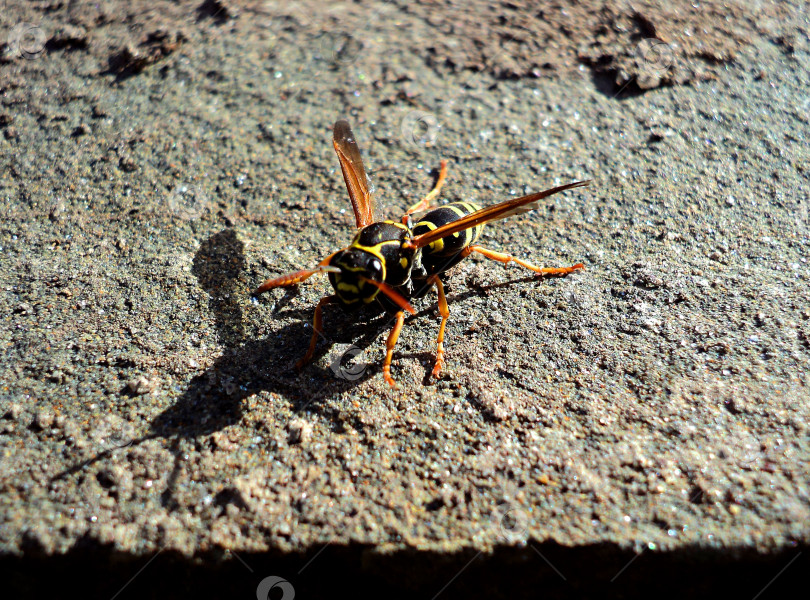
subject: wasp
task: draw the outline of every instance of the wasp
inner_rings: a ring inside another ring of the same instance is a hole
[[[447,164],[443,159],[435,186],[421,201],[411,206],[399,221],[388,220],[376,221],[375,204],[358,145],[347,121],[338,119],[333,128],[333,141],[355,216],[357,230],[349,246],[329,255],[314,268],[302,270],[265,281],[254,291],[256,295],[275,288],[297,285],[315,274],[326,273],[335,293],[321,299],[315,308],[312,335],[307,352],[295,365],[299,370],[313,358],[318,338],[323,332],[323,308],[330,304],[338,304],[348,311],[378,301],[387,310],[394,313],[394,324],[387,338],[383,375],[389,385],[397,387],[390,373],[393,352],[403,326],[405,312],[416,314],[408,299],[421,297],[431,288],[436,287],[441,321],[437,338],[436,362],[431,375],[438,378],[445,362],[444,339],[449,310],[443,282],[448,270],[475,252],[504,264],[513,262],[540,275],[565,275],[584,268],[583,263],[561,268],[541,268],[508,254],[494,251],[476,244],[484,225],[536,209],[540,200],[563,191],[587,185],[591,180],[574,182],[483,208],[472,202],[462,201],[435,207],[430,205],[438,196],[446,178]],[[426,212],[414,225],[411,214]]]

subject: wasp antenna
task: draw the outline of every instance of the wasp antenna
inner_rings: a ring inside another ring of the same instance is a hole
[[[273,279],[268,279],[252,293],[257,295],[278,287],[287,287],[298,284],[313,275],[324,272],[339,273],[340,268],[328,265],[320,265],[314,269],[303,270],[292,273]]]
[[[384,283],[362,276],[360,276],[360,279],[373,285],[376,287],[402,309],[405,310],[411,314],[415,314],[415,310],[405,297],[403,296],[392,287]]]

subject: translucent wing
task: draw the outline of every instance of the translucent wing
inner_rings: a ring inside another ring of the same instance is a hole
[[[483,208],[457,220],[415,237],[411,239],[410,245],[417,248],[421,248],[447,236],[479,225],[506,218],[517,214],[521,214],[538,208],[538,201],[551,195],[570,189],[588,185],[590,180],[567,184],[516,199],[508,200],[498,204]]]
[[[334,124],[333,135],[333,144],[339,159],[344,178],[350,197],[356,220],[357,227],[360,228],[375,222],[374,210],[375,211],[374,201],[370,191],[370,185],[367,178],[359,149],[348,122],[344,120],[339,120]]]

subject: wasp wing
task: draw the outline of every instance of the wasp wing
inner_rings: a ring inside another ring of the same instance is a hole
[[[344,178],[350,197],[358,229],[375,222],[375,208],[369,182],[367,178],[358,145],[349,125],[346,120],[339,120],[334,124],[333,135],[333,144],[339,159]]]
[[[519,198],[505,201],[498,204],[483,208],[457,220],[415,237],[411,239],[410,245],[417,248],[421,248],[450,235],[479,225],[488,223],[533,210],[538,208],[538,201],[554,194],[570,189],[590,184],[590,180],[585,180],[563,185]]]

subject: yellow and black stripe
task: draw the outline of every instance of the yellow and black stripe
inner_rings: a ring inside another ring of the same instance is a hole
[[[477,241],[483,228],[481,224],[437,240],[426,246],[422,250],[421,261],[427,277],[440,273],[452,267],[462,259],[461,253],[469,246]],[[473,202],[462,201],[445,205],[426,213],[413,228],[413,237],[431,231],[464,217],[482,208]]]

